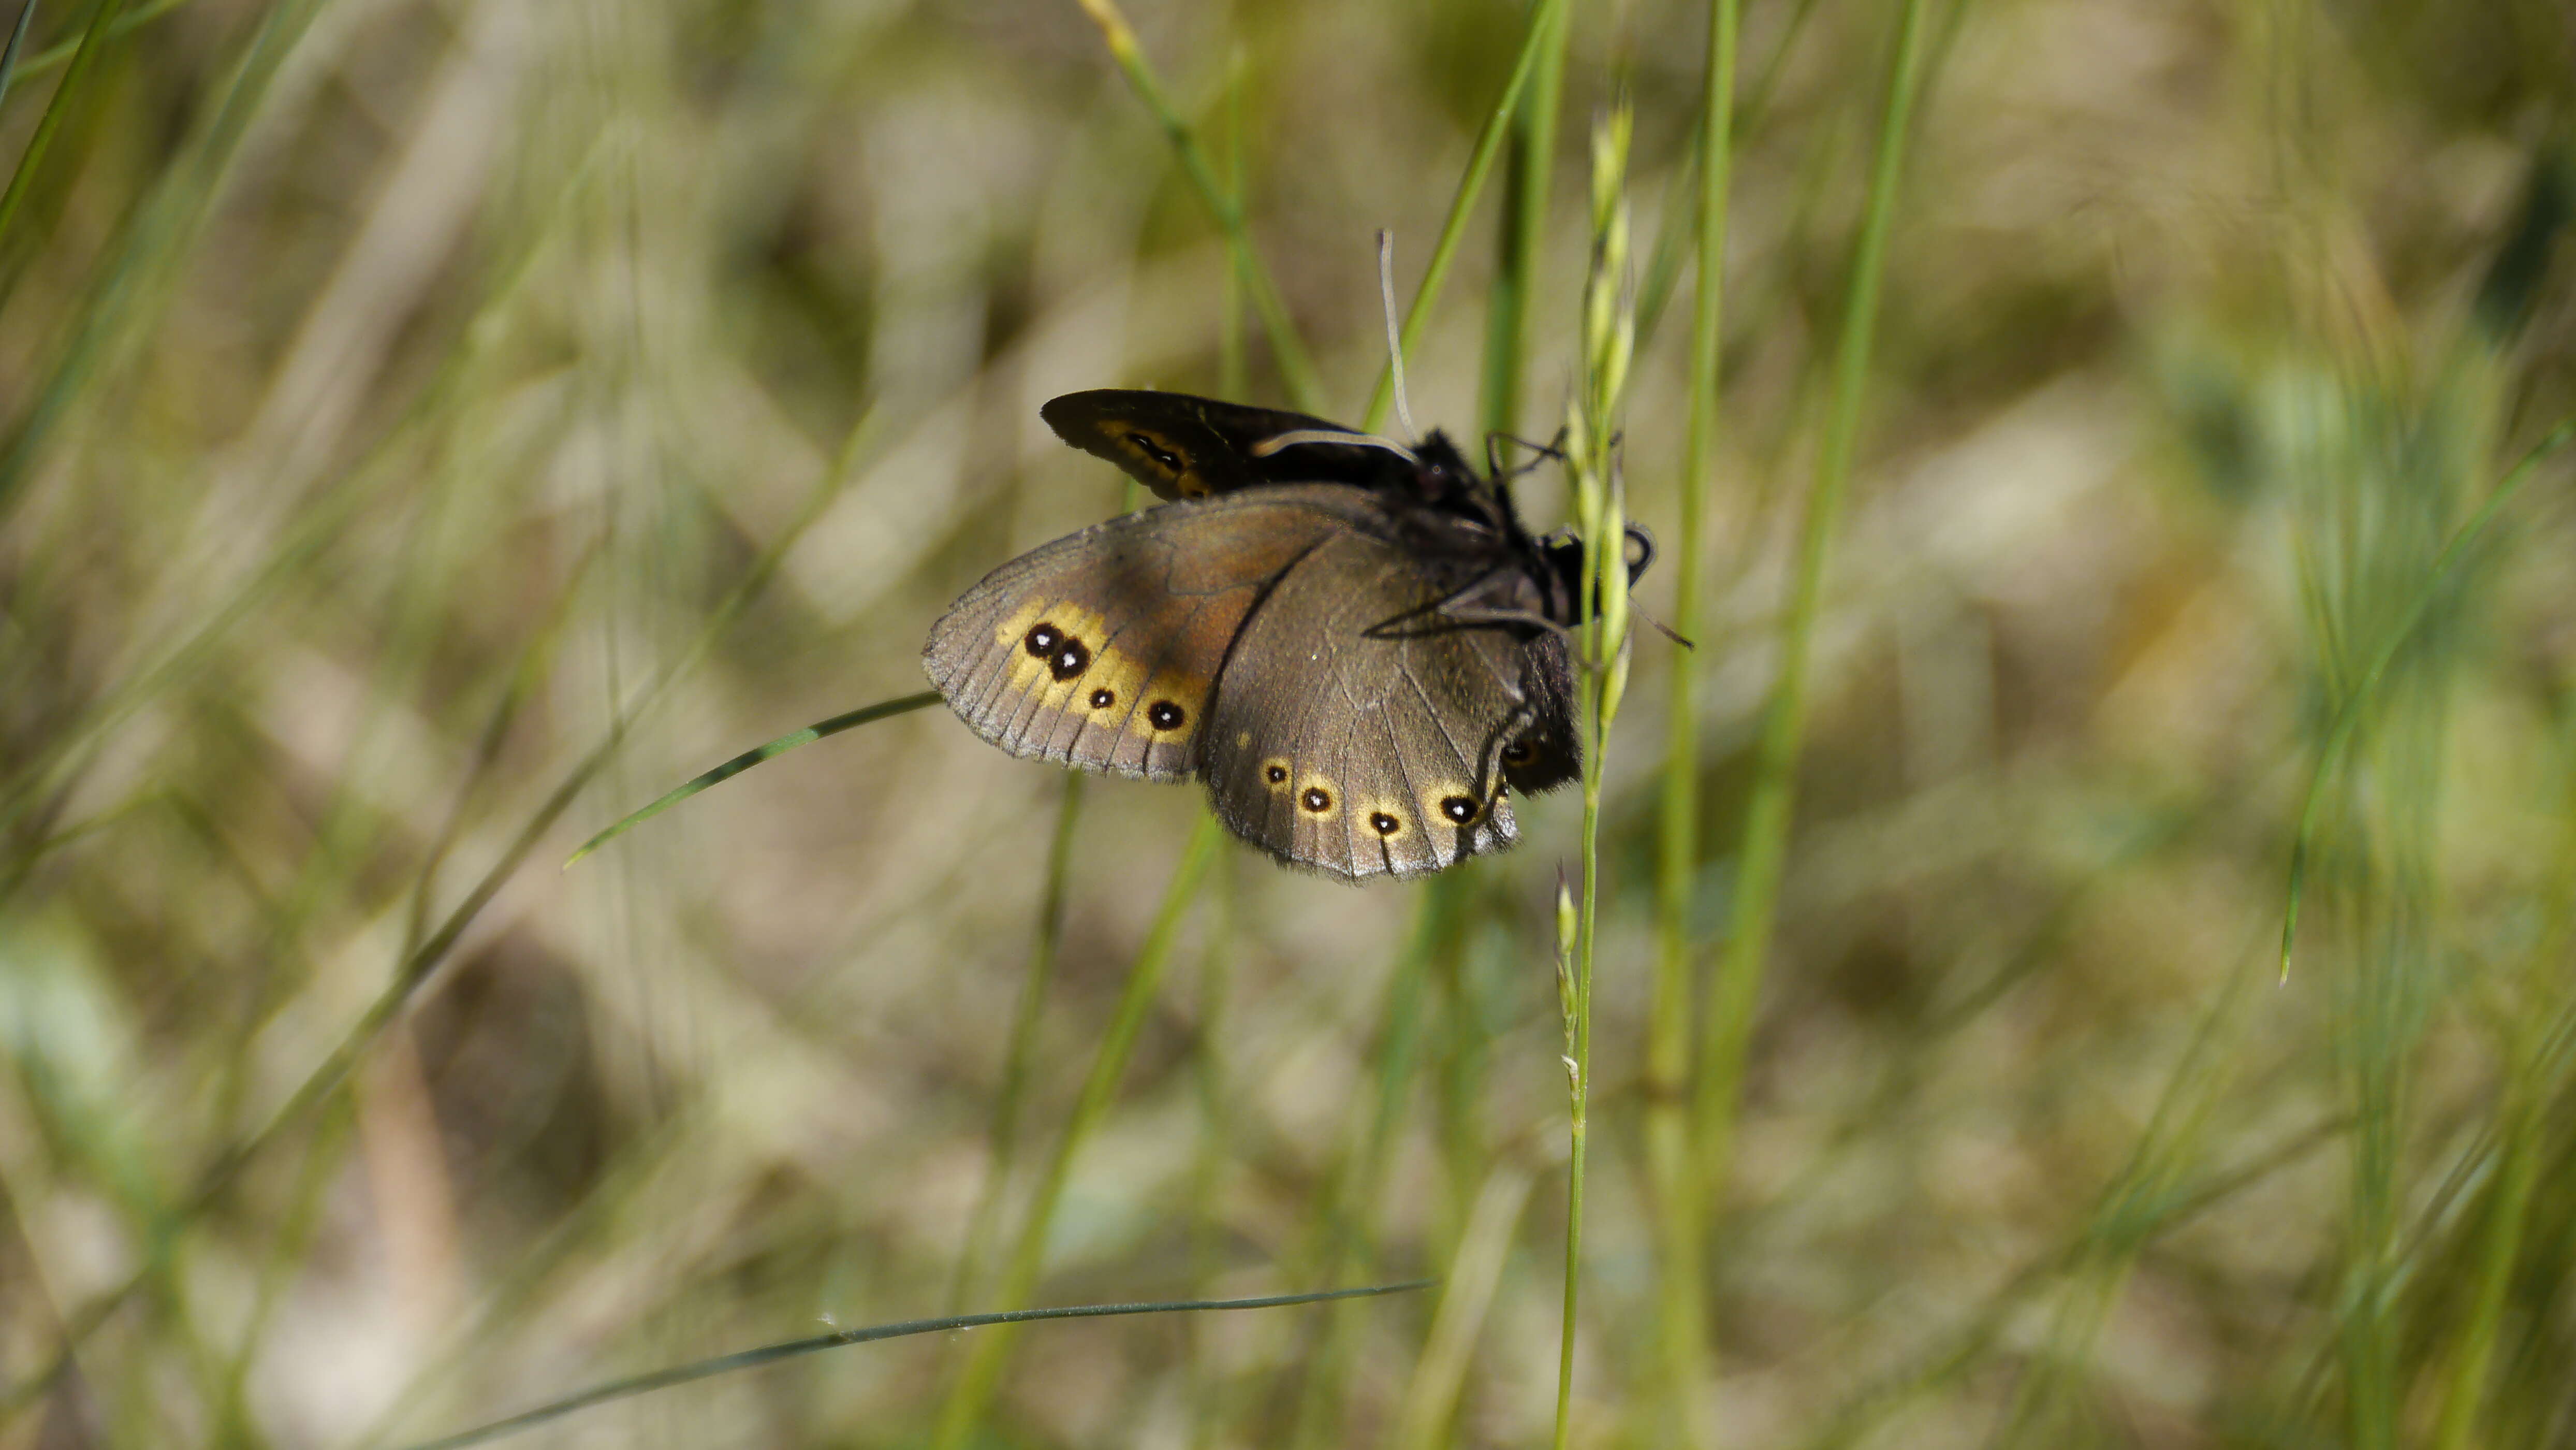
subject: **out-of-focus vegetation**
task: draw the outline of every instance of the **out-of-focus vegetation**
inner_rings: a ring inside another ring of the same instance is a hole
[[[591,1411],[531,1443],[1142,1445],[1533,1445],[1555,1414],[1567,1116],[1551,903],[1578,850],[1574,793],[1527,805],[1522,847],[1428,885],[1354,890],[1192,843],[1198,796],[1007,760],[936,709],[866,726],[743,775],[559,874],[581,837],[747,744],[922,685],[915,651],[945,601],[1003,558],[1120,508],[1121,484],[1037,421],[1056,392],[1141,384],[1298,402],[1255,304],[1274,285],[1329,412],[1359,421],[1385,358],[1372,235],[1390,227],[1407,299],[1524,33],[1514,3],[1133,4],[1137,52],[1244,216],[1258,276],[1231,268],[1222,229],[1086,10],[1072,1],[60,0],[37,11],[0,110],[0,777],[0,1446],[377,1446],[450,1430],[621,1374],[820,1330],[975,1307],[1236,1294],[1438,1275],[1435,1292],[1264,1314],[1109,1321],[857,1348]],[[1742,11],[1696,650],[1641,632],[1605,785],[1576,1444],[2566,1446],[2576,1422],[2576,476],[2548,460],[2466,548],[2444,548],[2576,396],[2576,15],[2555,0],[1927,3],[1861,386],[1850,474],[1812,618],[1793,820],[1737,1092],[1680,1080],[1705,1198],[1675,1241],[1648,1168],[1646,1051],[1669,682],[1694,671],[1686,978],[1703,1004],[1725,952],[1791,576],[1836,414],[1837,362],[1904,4],[1753,0]],[[1687,427],[1708,7],[1570,4],[1408,369],[1421,421],[1550,434],[1578,374],[1591,117],[1625,92],[1640,334],[1624,429],[1628,513],[1676,542]],[[2278,980],[2289,858],[2318,779],[2296,957]],[[1675,616],[1669,565],[1637,603]]]

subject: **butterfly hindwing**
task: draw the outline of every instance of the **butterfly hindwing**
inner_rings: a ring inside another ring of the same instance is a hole
[[[1374,627],[1437,600],[1449,582],[1404,552],[1379,512],[1367,526],[1337,530],[1287,570],[1246,620],[1218,686],[1204,768],[1215,807],[1230,829],[1281,859],[1351,879],[1422,874],[1510,844],[1518,834],[1503,789],[1502,755],[1539,714],[1523,685],[1536,642],[1494,627],[1380,633]]]

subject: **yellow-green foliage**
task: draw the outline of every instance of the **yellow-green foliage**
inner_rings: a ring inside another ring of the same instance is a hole
[[[1424,885],[1358,890],[1284,873],[1208,833],[1196,791],[1063,779],[980,745],[941,708],[878,720],[765,763],[557,870],[591,833],[759,740],[917,690],[928,621],[993,564],[1120,508],[1121,484],[1038,423],[1051,394],[1150,384],[1367,417],[1386,362],[1374,236],[1390,228],[1402,308],[1445,235],[1443,285],[1407,324],[1410,404],[1423,425],[1548,436],[1577,396],[1623,440],[1591,507],[1696,542],[1700,598],[1679,605],[1670,562],[1638,582],[1621,726],[1600,777],[1582,1233],[1568,1439],[1583,1446],[2567,1445],[2576,1403],[2576,467],[2544,457],[2490,517],[2479,509],[2576,398],[2576,20],[2564,4],[1874,0],[1743,5],[1727,126],[1705,125],[1711,5],[1045,0],[48,0],[0,95],[0,1405],[0,1445],[392,1446],[704,1355],[958,1308],[1241,1295],[1438,1276],[1430,1292],[1239,1315],[1103,1320],[855,1347],[588,1410],[528,1444],[1533,1446],[1555,1425],[1569,1115],[1554,903],[1585,855],[1577,793],[1524,804],[1522,846]],[[1618,195],[1590,194],[1597,120],[1633,111]],[[1553,464],[1519,486],[1542,524],[1573,512]],[[1702,226],[1725,227],[1723,309],[1696,277]],[[2277,955],[2304,818],[2300,928],[2286,981]],[[1634,309],[1634,359],[1609,380],[1602,326]],[[1624,262],[1586,280],[1621,195]]]

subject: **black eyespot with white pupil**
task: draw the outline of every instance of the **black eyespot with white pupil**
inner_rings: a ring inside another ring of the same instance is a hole
[[[1092,659],[1087,648],[1080,640],[1066,637],[1052,653],[1048,661],[1048,669],[1057,681],[1071,680],[1084,672]]]
[[[1283,783],[1287,780],[1289,773],[1288,769],[1284,766],[1274,764],[1265,769],[1265,777],[1270,783],[1275,784]]]
[[[1094,690],[1089,698],[1089,705],[1095,709],[1106,709],[1114,705],[1116,697],[1113,691],[1105,687]]]
[[[1047,659],[1053,656],[1063,639],[1062,632],[1050,622],[1043,621],[1032,627],[1024,638],[1024,649],[1033,657]]]
[[[1440,803],[1441,814],[1454,823],[1463,825],[1472,821],[1478,813],[1478,806],[1473,798],[1463,795],[1455,795],[1444,798]]]
[[[1320,814],[1331,809],[1332,799],[1329,793],[1320,787],[1308,787],[1301,796],[1301,803],[1308,811]]]
[[[1383,811],[1370,814],[1369,823],[1381,836],[1392,836],[1401,829],[1402,823],[1398,817]]]
[[[1152,703],[1146,712],[1148,721],[1156,730],[1167,731],[1179,728],[1188,717],[1181,706],[1169,700],[1159,700]]]

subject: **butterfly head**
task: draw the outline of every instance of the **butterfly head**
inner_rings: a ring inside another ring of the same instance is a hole
[[[1560,531],[1533,544],[1541,562],[1550,618],[1569,627],[1581,616],[1575,602],[1582,597],[1587,571],[1583,542],[1569,531]],[[1633,587],[1651,567],[1656,551],[1651,533],[1640,525],[1627,525],[1622,546],[1628,583]]]
[[[1413,447],[1409,479],[1411,487],[1425,502],[1446,503],[1483,486],[1483,482],[1444,433],[1434,430]]]
[[[1564,633],[1581,621],[1586,572],[1584,545],[1569,530],[1536,537],[1521,523],[1507,476],[1482,477],[1446,436],[1435,431],[1412,447],[1403,468],[1378,485],[1408,502],[1425,550],[1480,561],[1474,578],[1434,608],[1450,624],[1503,626]],[[1624,561],[1631,584],[1644,575],[1655,553],[1651,534],[1631,524],[1624,533]]]

